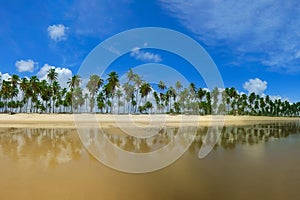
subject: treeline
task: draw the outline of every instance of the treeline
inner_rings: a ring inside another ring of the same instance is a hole
[[[300,116],[300,102],[292,103],[278,99],[272,100],[269,95],[264,96],[260,96],[254,93],[248,95],[244,94],[239,94],[234,87],[222,89],[216,88],[211,91],[203,88],[197,88],[194,83],[190,83],[188,87],[184,88],[181,82],[177,81],[174,86],[167,86],[163,81],[159,81],[156,92],[151,85],[151,84],[141,79],[139,75],[134,73],[131,69],[126,73],[127,81],[123,84],[120,83],[119,76],[116,72],[110,72],[105,80],[96,74],[91,75],[86,85],[82,84],[81,76],[77,75],[72,76],[67,82],[68,88],[61,87],[58,81],[58,74],[53,67],[47,73],[47,80],[39,80],[37,76],[33,76],[29,78],[21,78],[17,75],[13,75],[7,80],[0,81],[0,112],[31,113],[70,113],[79,112],[120,113],[160,113],[183,114],[196,114],[203,115],[218,114],[241,115],[272,116]]]

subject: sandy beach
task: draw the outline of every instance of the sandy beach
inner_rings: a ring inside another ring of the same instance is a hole
[[[16,114],[12,115],[6,114],[0,114],[0,127],[5,128],[75,128],[77,123],[85,123],[87,126],[91,123],[97,123],[104,128],[123,126],[130,126],[134,125],[147,127],[152,126],[152,127],[165,125],[166,126],[208,126],[213,124],[222,125],[242,125],[262,123],[296,121],[300,121],[300,118],[276,117],[254,116],[205,116],[183,115],[161,115],[163,114],[155,115],[122,115],[100,114],[75,114],[77,115],[69,114]]]

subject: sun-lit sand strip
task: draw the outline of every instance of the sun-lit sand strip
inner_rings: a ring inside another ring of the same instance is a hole
[[[300,123],[300,118],[273,117],[253,116],[215,116],[215,119],[211,116],[173,115],[118,115],[101,114],[94,115],[102,128],[111,128],[121,126],[130,126],[134,125],[142,127],[171,126],[207,126],[213,124],[223,124],[223,120],[225,125],[244,125],[258,123],[283,122],[286,121],[299,121]],[[70,114],[17,114],[13,115],[5,114],[0,114],[0,127],[25,128],[25,127],[32,128],[75,128],[75,119],[74,115]],[[89,124],[89,120],[84,121],[88,127]],[[85,116],[85,114],[80,114],[78,119],[81,119],[81,116]],[[89,119],[88,117],[85,118]]]

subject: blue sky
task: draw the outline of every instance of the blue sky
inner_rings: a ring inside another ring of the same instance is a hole
[[[92,49],[104,40],[120,32],[135,28],[146,27],[160,27],[172,29],[188,35],[204,47],[216,64],[220,72],[226,87],[234,86],[241,92],[255,91],[260,94],[267,94],[283,98],[287,98],[291,101],[300,101],[299,87],[300,83],[300,6],[297,0],[293,1],[268,0],[262,1],[258,0],[233,2],[234,1],[178,0],[89,0],[59,1],[33,1],[12,0],[1,2],[0,11],[0,71],[4,79],[10,74],[18,74],[22,77],[36,75],[43,79],[47,70],[54,66],[60,75],[60,81],[63,82],[78,71],[82,62]],[[182,68],[183,75],[201,87],[205,87],[205,83],[199,78],[194,76],[194,71],[186,70],[188,63],[163,51],[152,49],[136,49],[117,60],[109,69],[118,71],[122,75],[128,68],[147,63],[153,63],[169,65],[177,69]],[[153,75],[162,74],[158,70],[154,70]]]

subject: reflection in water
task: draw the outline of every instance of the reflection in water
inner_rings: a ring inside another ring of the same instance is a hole
[[[0,152],[6,155],[15,160],[22,160],[22,158],[29,158],[34,161],[39,160],[44,162],[47,166],[54,166],[61,163],[65,163],[73,160],[77,160],[80,156],[82,149],[81,143],[79,139],[76,134],[76,130],[64,129],[20,129],[11,128],[7,129],[1,129],[0,134]]]
[[[299,146],[300,138],[295,134],[300,133],[300,123],[275,123],[274,124],[241,126],[215,127],[215,130],[221,129],[223,134],[215,147],[218,151],[213,151],[212,155],[202,160],[197,159],[196,154],[204,143],[209,144],[217,134],[212,134],[205,140],[208,128],[204,127],[199,128],[192,144],[186,154],[173,165],[153,173],[135,175],[118,172],[105,167],[94,160],[84,149],[75,129],[16,129],[12,128],[0,129],[0,199],[136,199],[236,199],[297,199],[300,194],[298,189],[300,169]],[[153,151],[170,143],[173,137],[183,133],[185,140],[189,139],[191,129],[186,128],[186,132],[180,132],[178,128],[167,128],[159,129],[157,135],[147,138],[137,138],[127,135],[116,129],[110,128],[100,133],[92,129],[88,132],[90,143],[94,143],[96,139],[105,136],[115,145],[127,151],[139,153]],[[286,137],[293,134],[295,135],[275,142],[262,143]],[[220,148],[225,149],[230,149],[230,151],[219,151]]]
[[[219,129],[222,133],[221,137],[216,144],[215,148],[222,147],[226,149],[230,149],[234,148],[237,144],[247,144],[251,145],[256,144],[262,142],[268,142],[269,140],[273,140],[286,137],[292,134],[300,133],[300,123],[290,122],[292,123],[283,123],[263,124],[259,124],[243,126],[233,126],[223,127],[221,131],[219,127]],[[204,128],[199,128],[196,137],[194,141],[190,147],[190,151],[198,150],[201,148],[203,139],[207,133],[208,127],[202,127]]]
[[[54,166],[61,163],[65,163],[70,161],[79,159],[81,155],[83,147],[75,129],[46,129],[42,128],[36,129],[24,129],[9,128],[5,129],[0,129],[0,154],[6,155],[15,160],[21,159],[23,157],[31,157],[32,161],[37,159],[44,160],[50,166]],[[291,134],[300,133],[300,123],[291,123],[258,124],[245,126],[230,126],[221,128],[216,126],[215,128],[223,133],[217,142],[215,149],[219,147],[227,149],[231,149],[240,144],[247,144],[252,145],[258,143],[264,142],[289,136]],[[114,128],[104,130],[104,132],[99,132],[91,129],[88,133],[91,144],[100,138],[99,135],[103,134],[108,138],[111,143],[124,150],[131,152],[142,153],[155,151],[169,144],[172,140],[179,132],[179,128],[172,127],[157,129],[157,134],[151,137],[145,138],[138,138],[125,134],[121,130]],[[217,136],[217,132],[213,132],[208,138],[204,139],[208,131],[208,127],[201,127],[197,129],[197,133],[189,149],[190,152],[198,152],[204,141],[207,143],[213,142]],[[180,132],[186,140],[191,139],[189,133],[190,127],[183,127]],[[153,131],[154,128],[148,131]]]
[[[266,141],[282,138],[300,132],[300,123],[293,123],[283,123],[263,124],[259,124],[244,126],[242,126],[212,127],[216,131],[212,131],[208,138],[205,139],[208,131],[209,127],[201,127],[197,129],[197,133],[192,144],[189,149],[191,152],[199,150],[204,142],[207,144],[213,145],[216,140],[216,137],[218,137],[218,131],[222,132],[221,136],[217,142],[215,148],[220,147],[227,149],[233,148],[238,144],[247,144],[252,145],[261,142],[268,142]],[[107,130],[105,132],[106,135],[112,143],[121,148],[127,151],[134,152],[142,152],[142,153],[154,151],[166,145],[178,134],[179,128],[166,127],[158,130],[158,135],[147,138],[139,138],[133,137],[129,135],[123,134],[114,134],[113,131]],[[191,136],[188,133],[188,127],[183,127],[181,131],[186,139]]]

